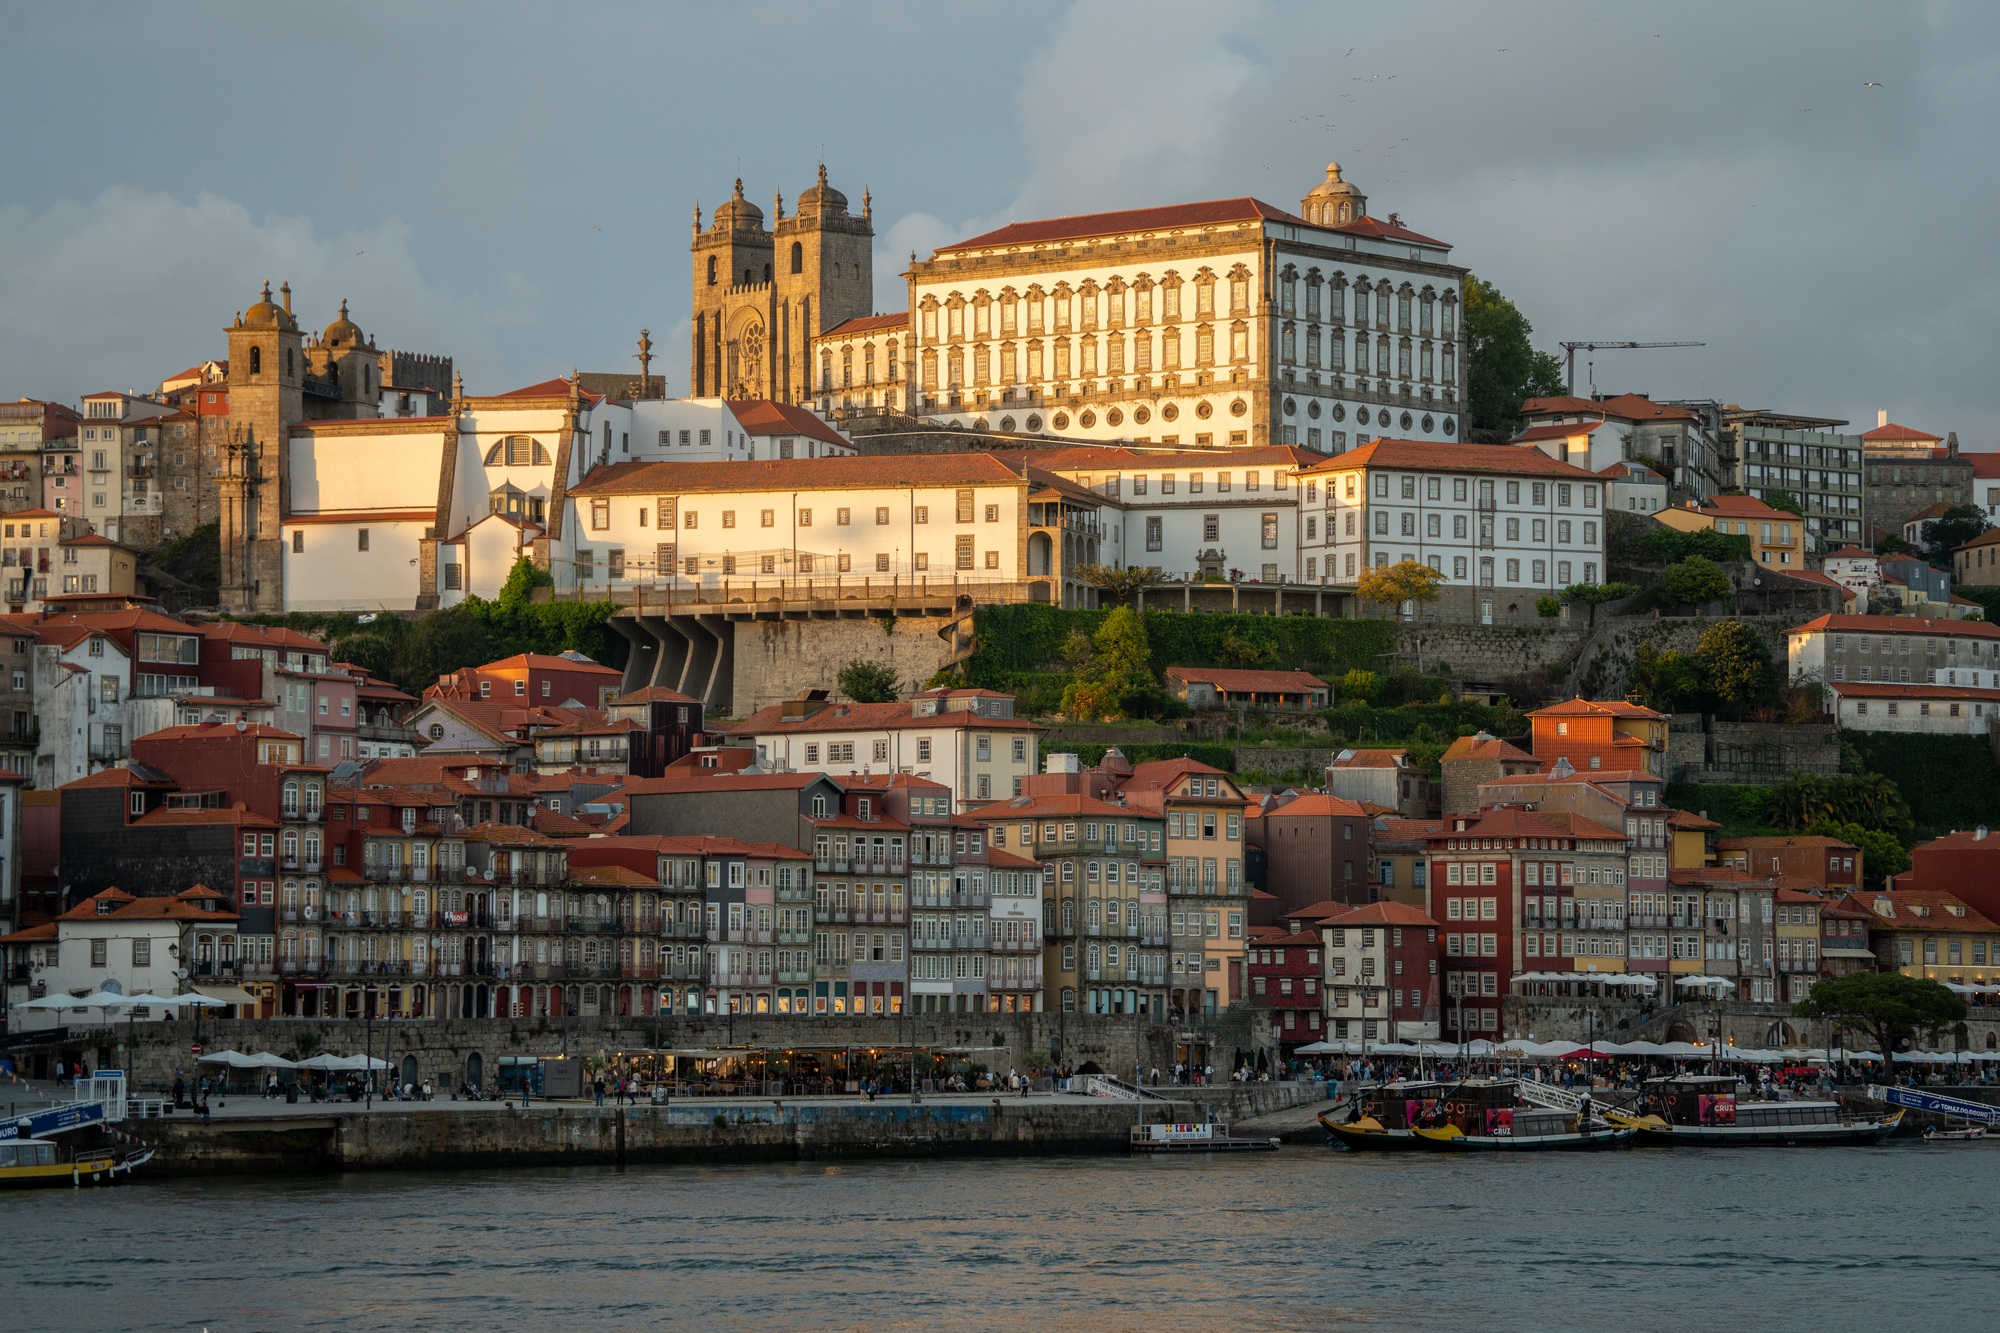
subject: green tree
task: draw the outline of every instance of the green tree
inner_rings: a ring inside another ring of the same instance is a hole
[[[1880,556],[1905,555],[1921,554],[1917,548],[1912,546],[1899,535],[1892,532],[1883,534],[1878,540],[1874,552]]]
[[[1924,524],[1921,530],[1924,557],[1930,564],[1948,569],[1952,563],[1952,554],[1956,549],[1987,531],[1990,526],[1982,509],[1974,505],[1957,505],[1950,508],[1941,516]]]
[[[497,604],[504,612],[514,612],[529,604],[535,588],[553,586],[553,580],[548,571],[538,568],[528,556],[524,554],[517,558],[498,596]]]
[[[1517,307],[1490,283],[1471,274],[1466,275],[1463,322],[1467,345],[1467,400],[1472,429],[1486,437],[1504,439],[1520,431],[1520,405],[1530,397],[1561,395],[1566,392],[1561,363],[1553,356],[1536,350],[1529,339],[1534,327]]]
[[[1123,605],[1131,602],[1137,593],[1160,579],[1161,571],[1157,566],[1123,566],[1084,564],[1076,568],[1075,575],[1079,580],[1105,592],[1118,604]]]
[[[415,623],[403,641],[396,680],[405,688],[415,693],[435,682],[439,676],[462,667],[482,664],[495,658],[487,626],[470,603],[435,612]]]
[[[1823,821],[1855,825],[1885,833],[1906,848],[1914,839],[1914,821],[1911,810],[1894,782],[1879,772],[1833,776],[1800,774],[1770,788],[1765,800],[1764,819],[1771,827],[1797,833]]]
[[[841,692],[856,703],[883,703],[896,701],[899,693],[899,680],[894,670],[888,665],[856,658],[852,660],[841,669],[837,678]]]
[[[1815,982],[1807,998],[1792,1007],[1799,1017],[1859,1028],[1873,1038],[1883,1058],[1885,1077],[1893,1084],[1896,1050],[1906,1041],[1941,1035],[1965,1019],[1967,1011],[1964,1001],[1940,982],[1893,972],[1859,972]]]
[[[1710,560],[1700,555],[1691,555],[1666,569],[1660,589],[1664,598],[1673,605],[1692,607],[1727,596],[1732,590],[1728,576]]]
[[[362,666],[371,676],[388,681],[398,680],[400,655],[397,644],[385,635],[358,631],[338,637],[329,646],[330,660]]]
[[[1698,702],[1703,694],[1700,674],[1692,660],[1677,650],[1662,652],[1649,640],[1639,645],[1629,679],[1630,688],[1645,705],[1663,712],[1680,711]]]
[[[1803,517],[1805,513],[1803,502],[1794,492],[1780,488],[1771,488],[1763,491],[1762,496],[1763,501],[1772,508],[1785,511]]]
[[[1418,561],[1406,560],[1393,565],[1369,568],[1356,583],[1356,595],[1363,601],[1380,605],[1399,606],[1406,602],[1429,603],[1438,599],[1440,586],[1446,581],[1443,574]]]
[[[1704,633],[1695,650],[1694,659],[1707,692],[1723,704],[1737,710],[1764,700],[1773,692],[1776,682],[1768,651],[1762,640],[1741,621],[1730,620],[1719,623]]]
[[[1808,835],[1831,837],[1855,846],[1862,852],[1865,887],[1872,890],[1882,889],[1886,877],[1905,873],[1913,863],[1908,851],[1890,834],[1852,823],[1823,820],[1807,826],[1802,832]]]
[[[1158,684],[1150,668],[1150,647],[1143,622],[1132,608],[1122,605],[1109,612],[1088,641],[1088,655],[1063,693],[1062,708],[1066,715],[1084,720],[1114,719],[1148,711],[1160,703]]]
[[[1338,696],[1344,702],[1366,703],[1371,701],[1381,692],[1384,682],[1381,676],[1376,672],[1353,667],[1343,675],[1338,684]]]

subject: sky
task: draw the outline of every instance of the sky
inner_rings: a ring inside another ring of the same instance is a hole
[[[224,350],[223,328],[268,279],[291,282],[302,323],[324,327],[342,299],[378,345],[451,355],[472,393],[499,392],[572,370],[631,370],[638,330],[650,327],[673,394],[687,389],[690,212],[724,200],[736,176],[760,206],[808,187],[821,160],[857,209],[865,186],[875,201],[877,309],[900,309],[907,256],[1013,220],[1251,194],[1290,210],[1336,159],[1381,216],[1394,211],[1520,305],[1545,351],[1561,340],[1697,340],[1698,349],[1579,353],[1578,387],[1714,399],[1875,425],[1877,411],[1981,450],[2000,447],[1995,313],[2000,310],[2000,4],[1793,2],[1202,3],[1090,0],[524,4],[503,0],[290,7],[249,0],[79,4],[8,0],[0,101],[0,400],[139,387]]]

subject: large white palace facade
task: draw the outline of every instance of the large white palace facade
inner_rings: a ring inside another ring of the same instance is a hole
[[[1330,455],[1380,436],[1451,442],[1463,436],[1465,358],[1460,314],[1465,269],[1450,262],[1448,244],[1368,214],[1366,200],[1334,164],[1294,214],[1248,197],[1016,223],[939,249],[910,267],[908,312],[847,319],[814,339],[813,405],[832,413],[885,409],[1004,434],[1214,448],[1297,445]]]

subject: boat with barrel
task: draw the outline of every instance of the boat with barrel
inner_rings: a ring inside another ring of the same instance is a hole
[[[1456,1085],[1431,1118],[1433,1123],[1416,1125],[1412,1132],[1420,1148],[1432,1151],[1461,1153],[1602,1151],[1630,1146],[1636,1132],[1609,1124],[1587,1099],[1568,1098],[1569,1105],[1535,1104],[1546,1101],[1544,1086],[1515,1079],[1478,1079]]]
[[[1436,1114],[1437,1104],[1451,1085],[1440,1081],[1400,1080],[1369,1088],[1357,1089],[1346,1101],[1316,1117],[1332,1143],[1358,1152],[1414,1152],[1423,1150],[1412,1129]]]
[[[1750,1101],[1737,1098],[1738,1082],[1730,1076],[1675,1075],[1646,1081],[1641,1104],[1629,1111],[1606,1111],[1606,1117],[1614,1127],[1633,1131],[1640,1146],[1796,1146],[1869,1144],[1881,1141],[1900,1127],[1903,1110],[1880,1116],[1856,1115],[1836,1101]]]

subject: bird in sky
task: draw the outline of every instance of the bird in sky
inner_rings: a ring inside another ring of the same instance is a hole
[[[1343,58],[1346,58],[1347,56],[1351,56],[1353,52],[1356,48],[1349,48],[1344,54]]]
[[[1808,107],[1801,109],[1801,113],[1807,113],[1811,112],[1814,108]]]
[[[1883,86],[1877,82],[1865,82],[1862,86],[1866,88],[1879,88]]]

